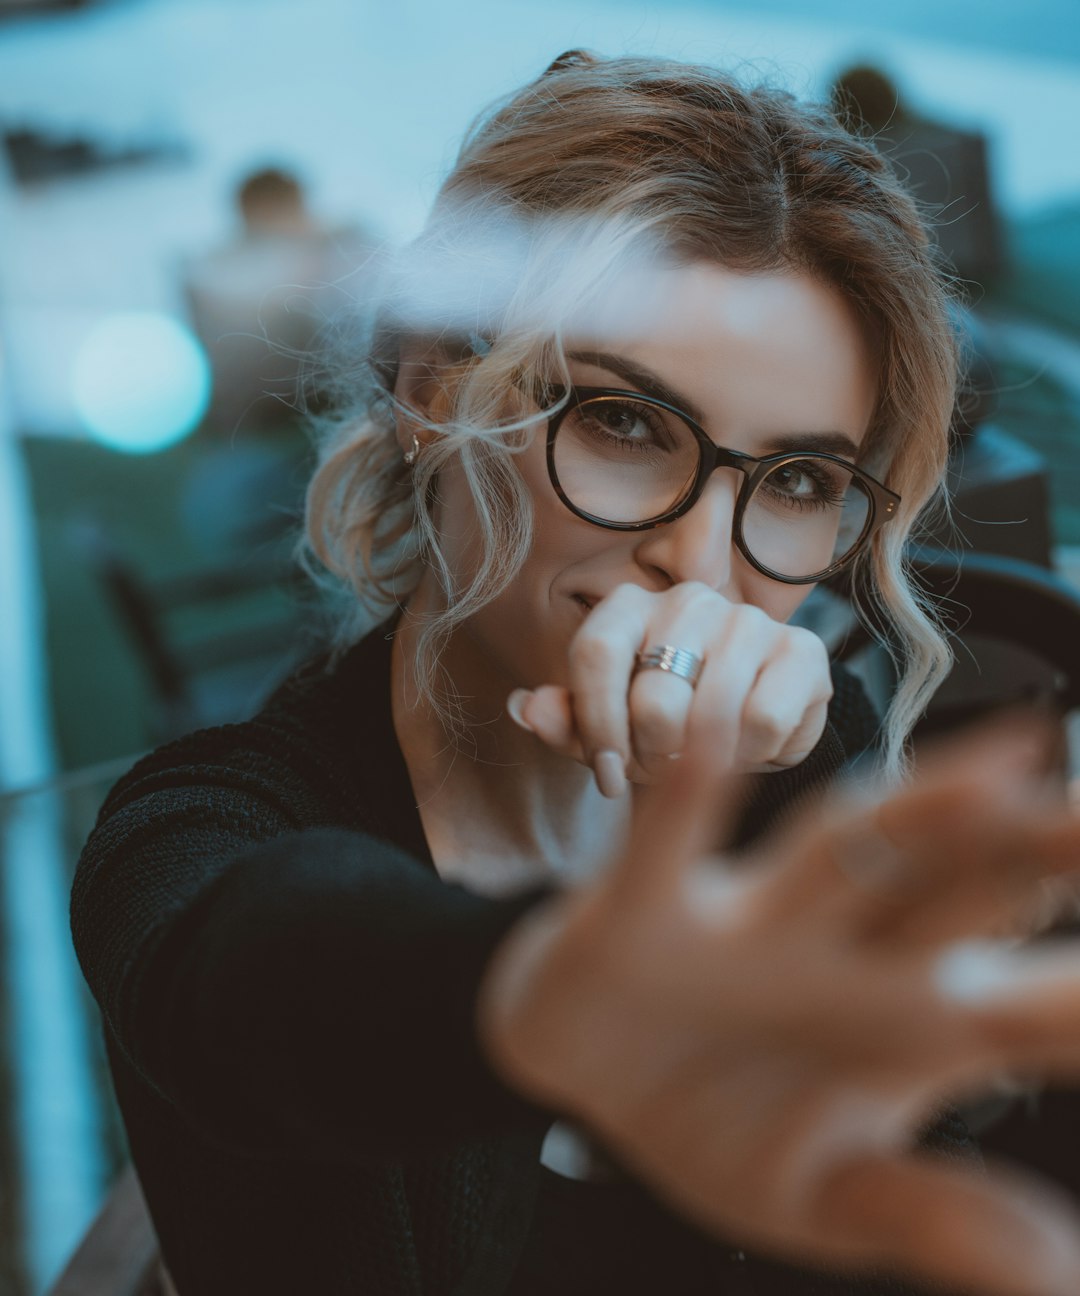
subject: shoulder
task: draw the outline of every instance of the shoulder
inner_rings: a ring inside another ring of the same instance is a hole
[[[71,919],[76,945],[91,984],[101,983],[104,969],[119,983],[131,950],[138,949],[244,861],[270,859],[276,842],[291,841],[298,861],[318,854],[327,832],[355,843],[391,843],[424,862],[410,786],[390,720],[389,645],[361,643],[336,662],[315,661],[292,677],[251,721],[191,733],[143,758],[111,789],[81,855],[73,880]]]

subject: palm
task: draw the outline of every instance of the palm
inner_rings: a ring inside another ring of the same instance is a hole
[[[1038,987],[975,999],[941,993],[943,958],[957,940],[1000,933],[1028,914],[1042,874],[1065,870],[1080,860],[1080,822],[1066,811],[1030,813],[1030,796],[1015,794],[1031,762],[1017,739],[979,745],[942,761],[938,770],[874,814],[858,809],[813,815],[736,869],[701,855],[713,825],[714,784],[700,766],[680,773],[679,782],[645,792],[630,848],[601,886],[571,898],[530,951],[508,1015],[489,1033],[497,1061],[525,1088],[587,1122],[644,1181],[703,1226],[733,1241],[831,1265],[889,1267],[1002,1293],[1072,1291],[1078,1283],[1047,1276],[1048,1256],[1080,1260],[1069,1214],[1046,1190],[911,1152],[915,1137],[945,1099],[985,1086],[1004,1070],[1080,1072],[1080,965],[1070,953]],[[904,886],[857,875],[893,848],[909,870]],[[1028,955],[998,951],[1023,977]]]

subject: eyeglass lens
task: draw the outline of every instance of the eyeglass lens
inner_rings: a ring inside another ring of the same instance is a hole
[[[647,522],[672,511],[687,497],[697,476],[701,450],[695,432],[677,415],[652,403],[597,396],[570,407],[559,425],[553,449],[553,466],[560,486],[575,508],[609,522],[627,524]],[[782,576],[796,580],[822,572],[848,556],[863,534],[871,506],[870,497],[858,477],[838,462],[810,454],[785,459],[773,466],[756,487],[742,514],[742,543],[760,565]]]

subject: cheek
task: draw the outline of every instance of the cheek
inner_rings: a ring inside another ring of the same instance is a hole
[[[527,564],[535,570],[545,568],[555,572],[584,561],[591,561],[617,546],[619,533],[607,531],[590,524],[575,516],[560,500],[549,479],[543,441],[539,436],[525,453],[517,457],[515,462],[531,501],[532,527],[532,543]]]
[[[573,517],[558,499],[548,480],[542,456],[531,448],[515,461],[531,500],[532,526],[532,544],[518,577],[499,599],[500,604],[512,604],[525,598],[527,590],[536,580],[580,559],[588,544],[596,545],[595,529]],[[440,471],[434,518],[435,527],[455,590],[461,591],[480,569],[484,556],[482,531],[470,488],[462,471],[454,462]]]
[[[477,516],[470,491],[460,470],[452,463],[440,470],[433,500],[433,523],[442,556],[448,568],[454,589],[460,591],[472,580],[481,565],[483,553]]]

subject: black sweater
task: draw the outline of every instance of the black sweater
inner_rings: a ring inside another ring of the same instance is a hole
[[[103,1014],[110,1065],[131,1148],[166,1260],[181,1296],[295,1293],[491,1294],[506,1292],[530,1228],[539,1180],[538,1150],[551,1117],[505,1088],[488,1068],[474,1036],[473,1006],[485,965],[502,936],[541,893],[494,901],[442,881],[434,870],[390,716],[390,643],[385,629],[364,639],[331,669],[321,662],[298,673],[253,720],[183,738],[143,760],[111,791],[82,857],[74,884],[72,922],[78,956]],[[873,720],[856,684],[840,676],[826,734],[803,766],[757,780],[744,811],[740,835],[747,841],[830,778],[873,735]],[[845,1284],[756,1262],[729,1265],[730,1250],[717,1245],[718,1292],[806,1293],[847,1291]]]

